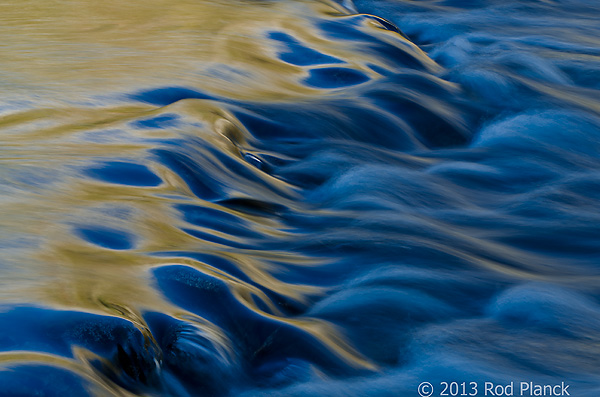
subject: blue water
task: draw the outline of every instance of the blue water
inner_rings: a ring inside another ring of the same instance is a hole
[[[570,384],[570,396],[600,396],[600,44],[600,3],[588,0],[509,1],[465,0],[298,2],[230,2],[215,4],[225,29],[192,23],[206,11],[173,7],[170,16],[155,16],[157,53],[138,46],[132,55],[126,51],[125,25],[98,25],[98,31],[116,29],[116,38],[100,36],[114,58],[66,53],[65,76],[53,69],[60,36],[40,51],[36,79],[10,77],[25,71],[6,70],[1,107],[0,232],[0,395],[347,396],[418,396],[417,386],[430,381],[437,397],[443,382],[476,382],[482,396],[484,383]],[[228,62],[216,61],[194,47],[211,48]],[[135,55],[149,64],[137,68]]]

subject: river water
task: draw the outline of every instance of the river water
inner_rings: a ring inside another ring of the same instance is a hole
[[[0,395],[347,396],[417,396],[419,384],[429,381],[438,397],[444,382],[474,382],[483,396],[485,383],[569,384],[571,396],[598,396],[600,385],[600,4],[591,0],[357,0],[353,1],[149,0],[144,1],[26,0],[1,2],[0,6]]]

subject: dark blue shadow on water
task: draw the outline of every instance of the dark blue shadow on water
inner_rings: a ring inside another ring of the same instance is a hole
[[[342,60],[319,52],[303,45],[297,40],[291,36],[282,32],[272,32],[267,36],[271,39],[284,44],[287,51],[279,54],[280,59],[286,62],[299,66],[304,66],[325,64],[344,63]]]
[[[311,69],[309,77],[304,80],[305,84],[313,87],[326,89],[341,88],[363,83],[369,80],[369,77],[364,73],[354,69],[337,67],[331,67],[327,68]]]
[[[162,114],[162,115],[147,119],[139,120],[132,123],[133,126],[138,128],[157,129],[167,128],[176,126],[178,123],[179,116],[175,114]]]
[[[237,356],[218,340],[213,339],[209,333],[194,324],[182,321],[161,313],[147,312],[144,317],[162,353],[162,362],[161,373],[163,385],[162,386],[167,395],[187,396],[204,395],[210,396],[227,395],[227,391],[233,386],[246,381],[241,373]]]
[[[106,248],[117,250],[122,250],[131,249],[134,244],[134,238],[128,233],[118,230],[101,226],[93,227],[88,226],[84,227],[79,227],[75,229],[76,234],[77,234],[87,242]]]
[[[129,95],[129,98],[135,100],[158,106],[166,106],[184,99],[214,99],[213,97],[195,90],[183,87],[164,87],[155,89],[141,91],[135,94]]]
[[[274,377],[293,363],[303,362],[318,366],[322,371],[340,376],[360,373],[357,369],[353,368],[329,350],[316,338],[306,331],[287,322],[265,316],[258,311],[253,310],[233,295],[228,284],[219,279],[186,266],[174,265],[158,267],[154,272],[158,289],[175,304],[198,315],[214,324],[230,339],[242,368],[247,377],[245,381],[251,383],[272,382]],[[300,373],[295,376],[304,376]]]
[[[161,257],[181,257],[194,259],[221,271],[228,276],[250,285],[262,291],[273,303],[279,311],[288,316],[294,316],[302,314],[307,310],[308,306],[307,300],[301,302],[273,291],[253,280],[246,274],[242,270],[239,265],[226,258],[215,255],[195,252],[174,251],[168,252],[155,253],[154,255]],[[258,298],[253,301],[261,310],[267,313],[274,314],[273,310]],[[297,279],[298,283],[304,280]]]
[[[211,200],[220,197],[223,193],[222,183],[203,170],[201,166],[198,165],[197,161],[202,159],[198,157],[198,152],[188,153],[190,149],[182,145],[184,141],[180,141],[180,145],[175,144],[166,149],[157,149],[152,151],[158,158],[161,163],[170,169],[181,177],[196,196],[206,200]]]
[[[29,365],[22,365],[12,366],[0,369],[0,396],[12,397],[23,396],[43,396],[52,397],[75,396],[87,396],[92,395],[88,390],[88,384],[80,377],[69,371],[51,366],[47,365]]]
[[[135,325],[129,321],[117,317],[96,315],[83,312],[54,310],[28,306],[11,307],[0,315],[0,351],[27,351],[48,353],[74,359],[74,347],[87,350],[98,356],[90,361],[90,365],[118,384],[134,392],[142,393],[146,386],[152,385],[157,386],[156,359],[157,352]],[[80,383],[75,376],[64,371],[44,366],[27,366],[18,367],[13,376],[14,382],[0,383],[2,390],[6,390],[5,385],[13,386],[15,391],[22,390],[41,391],[45,393],[59,390],[76,392],[81,390]],[[52,381],[41,373],[49,375],[54,374],[51,387],[45,383]],[[37,377],[37,381],[26,385],[25,382],[32,377]],[[6,373],[0,372],[0,381]],[[68,393],[62,395],[81,395]]]
[[[0,314],[0,351],[20,350],[42,352],[59,355],[66,357],[73,357],[72,348],[76,346],[87,349],[102,356],[109,356],[117,351],[117,345],[143,344],[142,336],[134,325],[128,321],[117,317],[101,316],[87,313],[71,311],[62,311],[25,306],[12,308]]]
[[[375,35],[369,34],[362,30],[362,24],[368,20],[377,20],[383,29],[396,32],[401,36],[405,36],[399,29],[389,22],[379,18],[367,15],[356,15],[334,20],[324,21],[318,24],[319,28],[323,31],[326,37],[336,40],[352,41],[358,45],[360,43],[362,50],[372,55],[372,56],[396,67],[407,68],[418,70],[423,70],[424,68],[422,61],[416,58],[414,54],[401,47],[382,40]]]
[[[372,108],[365,108],[360,101],[333,99],[319,101],[310,106],[302,104],[275,104],[268,106],[248,105],[244,111],[238,109],[233,113],[255,138],[252,143],[260,148],[265,148],[297,159],[311,154],[328,145],[338,145],[347,142],[355,145],[368,144],[404,150],[409,150],[422,146],[414,136],[414,131],[408,126],[399,124],[397,118],[390,113]],[[334,119],[330,114],[349,114],[353,117]]]
[[[88,169],[84,172],[90,177],[111,183],[133,186],[147,186],[151,187],[160,185],[162,181],[160,178],[144,165],[129,162],[117,161],[108,161]]]
[[[194,205],[182,204],[174,207],[181,212],[184,220],[192,224],[206,228],[210,228],[229,235],[258,238],[261,236],[257,233],[249,230],[247,221],[240,217],[221,210]]]

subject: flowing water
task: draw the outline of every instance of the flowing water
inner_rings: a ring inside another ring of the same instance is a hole
[[[429,381],[439,396],[441,382],[476,382],[483,396],[483,382],[569,383],[571,396],[600,396],[600,19],[600,6],[596,0],[357,0],[353,1],[151,0],[21,0],[0,3],[0,394],[5,395],[231,395],[416,396],[419,383]]]

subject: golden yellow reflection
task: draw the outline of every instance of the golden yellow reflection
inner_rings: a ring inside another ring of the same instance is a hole
[[[273,275],[278,263],[310,267],[327,263],[324,258],[307,257],[282,250],[236,248],[196,238],[181,229],[188,228],[243,243],[243,238],[225,236],[221,232],[186,223],[173,207],[177,204],[193,204],[220,210],[246,221],[248,229],[278,241],[294,240],[277,219],[241,213],[198,198],[179,174],[151,159],[150,151],[160,140],[197,138],[239,166],[250,135],[225,105],[206,99],[187,99],[162,107],[132,102],[127,95],[152,88],[179,86],[237,100],[260,102],[295,100],[310,101],[316,95],[335,95],[303,84],[308,69],[280,60],[278,44],[269,39],[269,32],[282,30],[314,50],[345,61],[345,66],[360,71],[372,79],[382,78],[367,65],[378,62],[359,43],[325,38],[315,25],[319,19],[352,18],[338,3],[325,1],[203,1],[189,0],[101,1],[43,1],[0,2],[0,57],[3,61],[0,89],[0,180],[6,187],[1,199],[0,232],[10,246],[3,258],[7,266],[0,281],[0,303],[29,303],[127,318],[147,336],[143,311],[156,311],[193,322],[226,344],[223,332],[166,300],[158,291],[151,272],[156,267],[175,264],[188,266],[226,282],[235,297],[249,309],[305,330],[342,359],[356,367],[377,369],[346,342],[341,332],[325,322],[307,318],[286,319],[263,291],[206,263],[170,252],[204,252],[228,259],[253,282],[300,303],[326,292],[324,288],[282,282]],[[230,197],[249,197],[294,207],[297,190],[283,181],[250,167],[254,181],[247,181],[227,169],[220,174]],[[19,352],[0,354],[2,365],[31,361],[65,367],[91,380],[98,394],[130,395],[96,374],[86,363],[91,353],[78,350],[75,361],[44,354]],[[82,172],[98,162],[125,159],[143,164],[163,182],[157,186],[125,186],[88,177]],[[107,249],[83,240],[74,230],[83,225],[96,225],[125,231],[136,238],[131,250]],[[439,67],[404,37],[384,29],[375,19],[369,19],[360,28],[413,55],[432,71]],[[135,121],[174,113],[184,122],[179,126],[156,129],[135,127]],[[252,297],[261,300],[275,315],[261,312]],[[208,172],[218,169],[208,158],[203,160]]]

